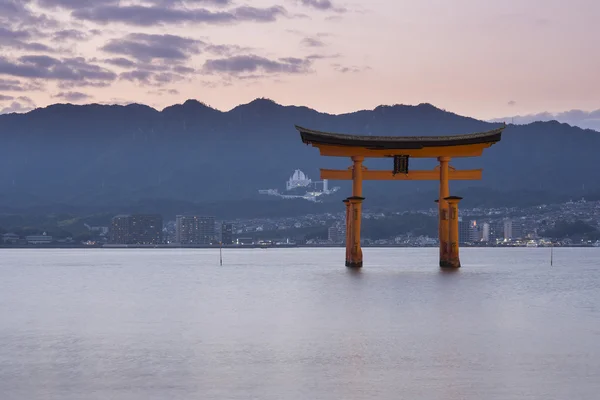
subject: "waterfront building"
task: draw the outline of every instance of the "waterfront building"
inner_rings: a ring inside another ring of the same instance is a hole
[[[131,239],[133,244],[158,244],[162,243],[162,231],[163,223],[162,216],[153,214],[138,214],[131,216],[131,224],[130,231]]]
[[[8,244],[14,244],[18,243],[20,239],[19,235],[12,233],[6,233],[2,235],[2,239],[3,243]]]
[[[154,245],[162,243],[162,224],[163,226],[162,216],[153,214],[138,214],[134,215],[119,215],[114,217],[111,222],[110,233],[110,242],[114,244],[134,244],[147,245],[152,244]]]
[[[332,243],[340,243],[345,239],[343,235],[341,235],[340,228],[336,225],[334,225],[328,228],[328,241]]]
[[[118,215],[113,217],[111,221],[109,242],[113,244],[128,244],[130,232],[130,215]]]
[[[227,245],[232,245],[233,243],[233,224],[229,223],[222,223],[221,230],[221,240],[222,244]]]
[[[504,220],[504,238],[506,241],[513,240],[522,239],[524,235],[523,234],[523,226],[520,221],[509,219],[508,218]]]
[[[476,220],[471,220],[469,223],[469,234],[468,232],[469,237],[468,241],[471,243],[479,242],[481,240],[481,236],[480,227],[477,222]]]
[[[464,244],[470,241],[470,226],[468,221],[466,221],[461,217],[459,217],[459,242],[460,244]]]
[[[486,222],[487,223],[483,223],[482,228],[481,240],[484,242],[489,242],[490,240],[490,232],[491,234],[490,224]]]
[[[209,216],[194,216],[178,215],[176,218],[176,242],[182,244],[205,245],[211,244],[215,239],[215,217]]]
[[[53,242],[53,237],[48,235],[45,232],[41,235],[32,235],[26,236],[26,240],[28,244],[36,245],[43,244],[49,244]]]

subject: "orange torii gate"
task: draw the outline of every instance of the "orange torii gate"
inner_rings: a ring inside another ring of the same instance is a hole
[[[481,156],[484,149],[489,147],[501,140],[501,134],[505,126],[486,132],[448,136],[425,136],[413,137],[391,136],[362,136],[323,132],[296,126],[304,143],[318,148],[321,156],[349,157],[353,164],[346,170],[321,169],[321,179],[340,180],[353,180],[352,195],[345,200],[346,208],[346,266],[352,268],[362,268],[363,261],[360,236],[362,201],[362,180],[439,180],[439,197],[438,201],[439,222],[440,268],[460,268],[458,228],[458,204],[461,197],[449,196],[449,180],[481,180],[482,170],[457,170],[449,165],[452,158]],[[370,170],[363,166],[364,159],[370,157],[378,158],[391,157],[394,161],[394,170]],[[410,157],[421,158],[436,158],[440,164],[433,170],[409,171],[408,164]]]

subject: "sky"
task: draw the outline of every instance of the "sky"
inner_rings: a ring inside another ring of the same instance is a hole
[[[600,50],[600,0],[369,0],[0,0],[0,112],[21,112],[55,103],[143,103],[159,109],[193,98],[225,111],[262,96],[283,104],[305,105],[323,112],[340,113],[373,108],[381,104],[410,104],[429,103],[450,111],[483,119],[513,115],[545,114],[556,115],[572,110],[594,111],[600,108]]]

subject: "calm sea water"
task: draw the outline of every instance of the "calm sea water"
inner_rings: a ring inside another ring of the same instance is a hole
[[[457,273],[442,273],[437,267],[437,249],[365,249],[365,268],[359,273],[348,272],[343,265],[344,249],[224,250],[224,267],[218,267],[218,250],[0,250],[0,400],[100,399],[104,400],[201,399],[582,399],[598,400],[600,393],[600,249],[554,249],[554,267],[549,266],[550,249],[525,249],[463,249],[463,268]]]

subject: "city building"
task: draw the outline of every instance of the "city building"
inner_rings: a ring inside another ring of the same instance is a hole
[[[490,222],[490,242],[495,243],[499,242],[497,241],[502,241],[504,237],[504,225],[502,220],[498,220]]]
[[[111,222],[110,233],[110,242],[114,244],[143,244],[145,245],[162,243],[162,227],[163,223],[161,215],[147,214],[139,214],[135,215],[119,215],[114,217]]]
[[[222,223],[221,230],[221,240],[222,244],[227,245],[232,245],[233,243],[233,224],[229,223]]]
[[[239,238],[236,240],[236,244],[241,245],[252,245],[254,244],[254,240],[251,238]]]
[[[345,238],[339,233],[341,233],[339,227],[336,225],[334,225],[328,228],[328,241],[332,243],[341,243]]]
[[[41,235],[32,235],[26,236],[26,240],[28,244],[36,245],[43,244],[49,244],[53,242],[53,237],[48,235],[45,232]]]
[[[480,227],[477,222],[476,220],[471,220],[469,223],[469,237],[468,242],[475,243],[475,242],[479,242],[481,240],[481,236]]]
[[[144,215],[140,214],[131,216],[131,224],[130,233],[133,244],[158,244],[162,243],[162,231],[163,223],[162,216],[152,214]]]
[[[482,227],[481,240],[484,242],[490,242],[491,230],[490,224],[486,222],[487,223],[483,223]]]
[[[113,217],[111,221],[110,232],[109,239],[110,243],[117,244],[128,244],[130,232],[130,215],[118,215]]]
[[[512,239],[512,221],[509,219],[505,219],[504,222],[504,240],[507,241]]]
[[[464,244],[470,241],[470,227],[469,222],[465,221],[462,217],[459,217],[459,242],[460,244]]]
[[[508,241],[509,240],[513,240],[522,239],[524,235],[523,234],[523,227],[522,222],[506,218],[504,221],[504,240]]]
[[[6,233],[2,235],[2,239],[3,243],[8,244],[14,244],[18,243],[20,238],[19,235],[12,233]]]
[[[176,242],[182,244],[205,245],[211,244],[215,239],[215,217],[205,216],[192,216],[178,215],[176,218]]]
[[[523,227],[523,225],[521,221],[513,221],[512,229],[513,239],[522,239],[525,237]]]

